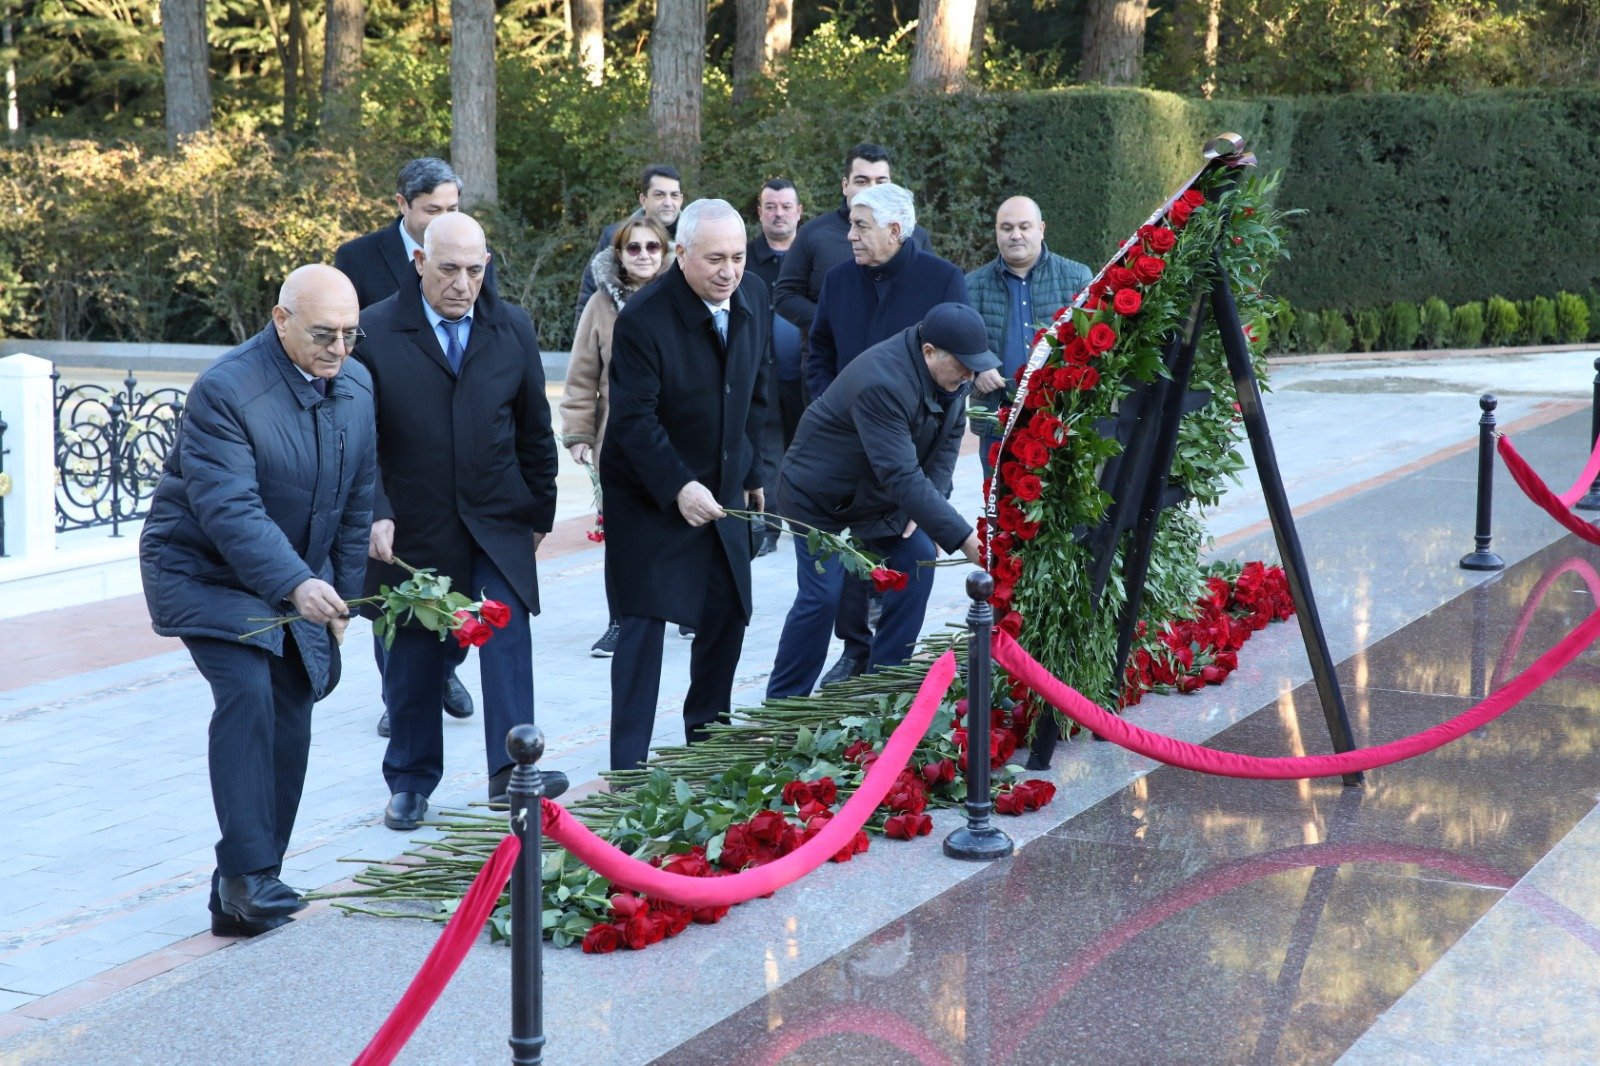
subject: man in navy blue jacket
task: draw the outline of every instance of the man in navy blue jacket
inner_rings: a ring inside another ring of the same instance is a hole
[[[855,193],[850,202],[848,234],[853,260],[833,267],[823,281],[809,335],[809,354],[804,365],[813,404],[822,397],[840,372],[865,350],[920,322],[935,305],[946,303],[969,303],[964,274],[954,265],[917,247],[911,238],[917,227],[913,198],[907,189],[885,182]],[[835,631],[846,643],[841,659],[825,674],[824,683],[865,672],[872,643],[868,622],[870,590],[865,582],[847,579],[842,583]]]
[[[288,276],[266,329],[215,361],[195,382],[141,536],[139,564],[155,632],[181,638],[213,694],[208,757],[212,795],[221,830],[210,902],[213,934],[250,936],[281,925],[306,904],[278,877],[300,800],[309,756],[312,704],[332,690],[339,676],[338,644],[348,623],[346,600],[361,594],[367,553],[376,461],[373,392],[366,369],[346,359],[361,336],[357,293],[345,276],[330,266],[305,266]],[[262,630],[260,619],[290,613],[301,617],[287,626]]]

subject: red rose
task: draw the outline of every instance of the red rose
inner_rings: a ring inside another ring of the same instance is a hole
[[[1189,675],[1185,675],[1177,678],[1177,688],[1180,693],[1189,693],[1195,691],[1204,686],[1205,682],[1198,676]]]
[[[1107,323],[1097,323],[1090,327],[1087,343],[1090,350],[1097,354],[1110,350],[1116,344],[1117,334]]]
[[[880,593],[891,591],[900,591],[906,589],[908,578],[907,574],[885,567],[880,566],[873,569],[870,574],[875,590]]]
[[[848,745],[843,754],[846,761],[859,762],[861,757],[873,751],[873,745],[867,740],[858,740]]]
[[[798,780],[790,782],[784,786],[782,793],[782,801],[786,804],[791,804],[797,807],[801,807],[812,802],[814,798],[810,789],[806,783]]]
[[[1193,210],[1193,206],[1189,204],[1180,198],[1168,209],[1167,216],[1169,223],[1176,228],[1184,228]]]
[[[490,639],[493,631],[466,610],[456,612],[455,616],[459,623],[454,630],[454,635],[460,647],[481,647]]]
[[[510,623],[511,614],[508,606],[501,602],[487,598],[480,605],[479,613],[483,621],[495,628],[503,628]]]
[[[994,801],[994,811],[999,814],[1018,815],[1024,813],[1024,808],[1019,797],[1015,791],[1009,791],[999,794]]]
[[[626,920],[648,907],[646,902],[636,897],[623,893],[611,896],[609,902],[612,915],[617,919]]]
[[[1160,279],[1165,269],[1165,263],[1162,259],[1152,256],[1139,256],[1133,260],[1132,268],[1134,273],[1143,284],[1152,284]]]
[[[1161,227],[1152,227],[1148,236],[1149,245],[1152,251],[1163,254],[1171,250],[1176,244],[1176,235],[1172,230]]]
[[[1180,198],[1182,202],[1189,204],[1193,209],[1202,206],[1206,203],[1206,199],[1203,193],[1199,189],[1190,188],[1184,192]]]
[[[1119,315],[1128,316],[1136,314],[1142,306],[1142,297],[1138,291],[1132,288],[1119,291],[1115,296],[1113,302],[1113,308]]]
[[[1084,364],[1093,354],[1087,342],[1082,338],[1077,338],[1064,349],[1064,357],[1071,363]]]
[[[1226,678],[1228,672],[1214,664],[1203,667],[1200,673],[1200,678],[1204,683],[1212,685],[1221,684]]]
[[[1018,477],[1012,486],[1018,497],[1024,500],[1030,501],[1039,499],[1042,493],[1042,483],[1038,475],[1027,473]]]
[[[997,440],[990,444],[988,454],[988,460],[991,467],[999,461],[1001,455],[1002,443]]]
[[[889,817],[885,824],[885,835],[892,839],[911,839],[915,833],[906,825],[907,815],[897,814]]]
[[[600,923],[591,927],[584,937],[581,946],[584,953],[602,954],[614,952],[621,945],[621,935],[616,925],[611,923]]]
[[[726,916],[730,909],[728,905],[720,905],[697,908],[693,911],[693,921],[698,924],[714,924]]]
[[[785,830],[789,828],[787,820],[781,813],[770,810],[764,810],[757,813],[747,824],[750,835],[760,844],[775,845],[780,841]]]
[[[622,924],[622,938],[631,950],[641,950],[660,939],[656,932],[654,923],[648,913],[637,913]]]
[[[1011,611],[996,623],[996,629],[1003,631],[1015,639],[1020,636],[1024,621],[1019,612]]]
[[[595,543],[603,543],[605,539],[604,533],[599,530],[591,530],[586,533],[586,538]]]
[[[1138,280],[1134,273],[1126,267],[1115,266],[1108,269],[1106,276],[1108,282],[1113,290],[1122,290],[1136,285]]]
[[[1049,406],[1055,399],[1054,392],[1041,382],[1035,382],[1028,392],[1024,400],[1024,408],[1030,410],[1037,410]]]
[[[1049,450],[1043,442],[1033,438],[1027,438],[1017,442],[1014,448],[1016,453],[1024,464],[1031,468],[1039,468],[1044,466],[1049,462],[1050,454]]]
[[[810,784],[810,789],[815,801],[830,806],[837,801],[837,786],[831,777],[825,776]]]
[[[818,815],[831,816],[830,808],[825,804],[813,799],[811,801],[801,806],[797,813],[799,818],[808,823]]]
[[[1069,316],[1061,320],[1055,327],[1055,336],[1060,343],[1065,344],[1077,336],[1075,325]]]

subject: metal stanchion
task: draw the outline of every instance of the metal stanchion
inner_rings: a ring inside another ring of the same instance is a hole
[[[1594,367],[1596,371],[1591,419],[1591,452],[1600,440],[1600,356],[1594,360]],[[1600,476],[1597,476],[1589,490],[1575,506],[1575,509],[1594,511],[1600,509]]]
[[[1462,558],[1459,564],[1460,568],[1478,571],[1496,571],[1504,569],[1505,564],[1501,557],[1491,551],[1492,497],[1496,421],[1494,412],[1498,401],[1493,394],[1483,394],[1478,403],[1483,413],[1479,421],[1480,430],[1475,541],[1475,550]]]
[[[506,749],[516,764],[508,785],[511,830],[522,844],[511,882],[512,908],[511,937],[512,967],[512,1031],[509,1041],[514,1066],[539,1066],[545,1039],[542,1029],[542,864],[541,841],[543,784],[535,764],[544,752],[545,743],[542,731],[531,725],[517,725],[507,734]]]
[[[968,824],[951,832],[944,841],[943,850],[948,857],[974,861],[988,861],[1012,855],[1015,845],[1007,834],[991,824],[992,803],[990,773],[990,749],[992,666],[990,646],[993,624],[993,610],[989,602],[994,590],[994,579],[986,572],[976,571],[966,579],[966,591],[972,601],[967,617],[970,632],[967,663],[968,705],[966,720],[968,738],[967,791]]]

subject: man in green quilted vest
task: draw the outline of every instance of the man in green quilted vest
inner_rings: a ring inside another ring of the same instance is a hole
[[[996,215],[997,258],[965,276],[970,302],[985,321],[991,351],[1001,360],[1001,368],[979,374],[973,387],[973,405],[994,412],[1015,388],[1015,372],[1025,363],[1036,329],[1050,320],[1057,310],[1068,305],[1092,280],[1092,271],[1084,264],[1053,253],[1044,246],[1045,225],[1038,204],[1026,196],[1015,196],[1002,203]],[[975,423],[985,477],[993,473],[989,457],[990,445],[998,440],[998,428],[987,422]]]

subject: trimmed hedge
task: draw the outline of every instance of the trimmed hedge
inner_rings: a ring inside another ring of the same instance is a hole
[[[1265,168],[1285,170],[1277,202],[1290,210],[1287,258],[1266,284],[1302,312],[1385,306],[1396,297],[1441,299],[1452,307],[1497,296],[1514,302],[1484,314],[1488,341],[1525,331],[1519,300],[1553,338],[1576,332],[1575,304],[1534,312],[1531,299],[1561,290],[1582,295],[1591,329],[1600,313],[1600,213],[1591,209],[1593,175],[1600,172],[1600,89],[1203,101],[1148,90],[1083,88],[1002,94],[919,95],[884,91],[899,78],[884,57],[842,40],[792,62],[785,94],[754,112],[730,110],[718,84],[707,98],[706,160],[688,194],[721,196],[748,210],[763,179],[780,174],[798,181],[809,216],[835,207],[843,151],[858,139],[880,140],[896,152],[895,177],[914,190],[937,251],[967,270],[995,256],[991,212],[1008,195],[1030,194],[1043,206],[1051,249],[1098,267],[1161,200],[1199,167],[1202,142],[1227,129],[1243,134]],[[253,330],[288,264],[324,259],[337,242],[386,218],[395,155],[429,150],[386,130],[358,153],[298,150],[246,133],[220,133],[177,161],[138,146],[36,141],[0,151],[0,335],[226,341]],[[547,347],[569,343],[575,286],[599,228],[633,207],[627,185],[648,150],[643,86],[635,73],[595,91],[579,79],[523,77],[512,64],[502,82],[503,210],[486,215],[503,292],[533,312]],[[1442,324],[1436,309],[1419,327],[1432,345]],[[1371,322],[1353,320],[1353,344],[1368,347]],[[1298,332],[1327,332],[1307,317]]]

